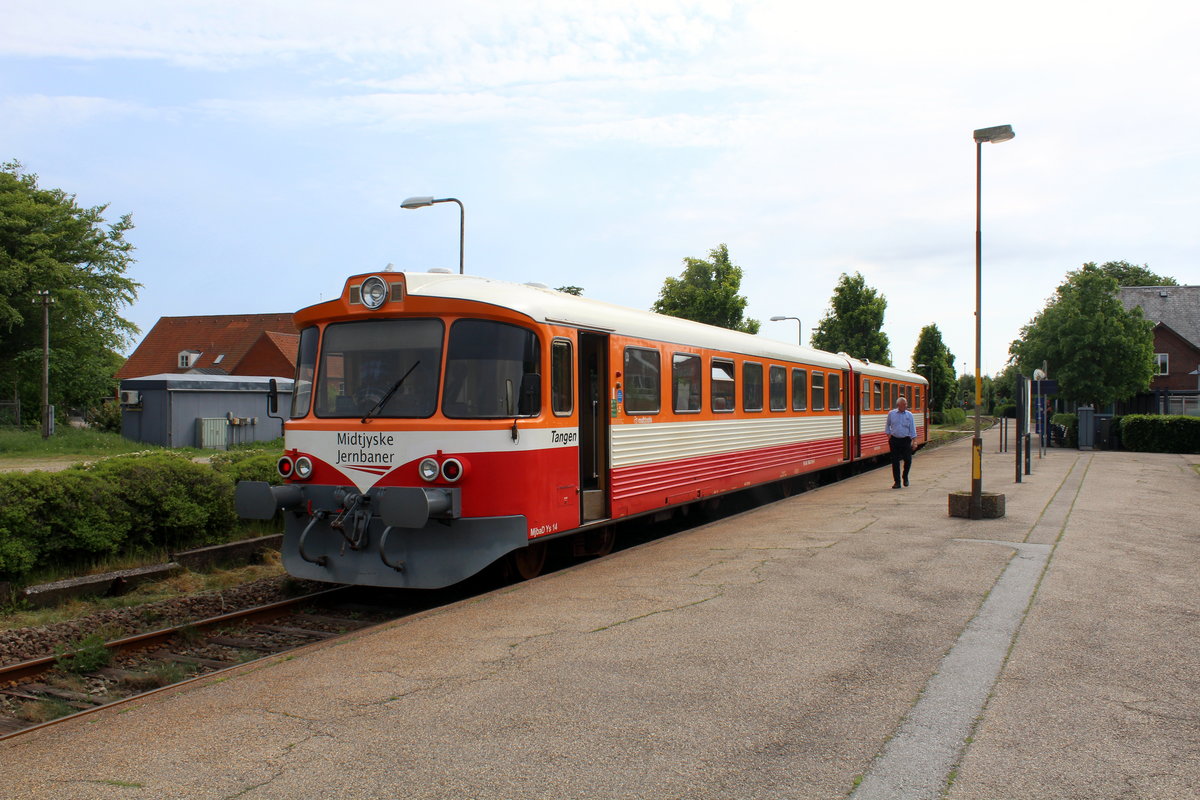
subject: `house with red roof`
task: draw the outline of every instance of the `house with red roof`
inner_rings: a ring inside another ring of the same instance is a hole
[[[299,338],[290,313],[166,317],[161,318],[116,373],[117,380],[164,374],[197,374],[289,377],[294,374]]]

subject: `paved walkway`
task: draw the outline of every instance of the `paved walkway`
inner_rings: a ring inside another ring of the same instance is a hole
[[[1013,484],[1013,456],[996,454],[995,433],[985,442],[985,487],[1007,494],[1007,516],[998,520],[967,521],[946,516],[948,491],[969,488],[969,444],[960,443],[916,455],[911,488],[894,491],[886,469],[558,573],[196,685],[0,745],[0,795],[25,798],[842,798],[1156,798],[1200,796],[1200,644],[1196,577],[1200,569],[1200,457],[1051,450],[1021,485]]]

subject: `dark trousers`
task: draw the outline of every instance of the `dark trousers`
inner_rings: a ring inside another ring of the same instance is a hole
[[[902,479],[907,482],[912,460],[912,439],[905,437],[889,437],[889,441],[892,471],[895,484],[900,484]],[[901,472],[900,464],[903,460],[903,476]]]

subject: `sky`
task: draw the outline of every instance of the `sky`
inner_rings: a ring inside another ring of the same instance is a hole
[[[921,327],[936,323],[960,370],[974,371],[976,149],[973,130],[1010,123],[1016,139],[982,146],[982,369],[989,374],[1004,368],[1009,344],[1071,271],[1087,261],[1129,260],[1186,284],[1200,284],[1200,47],[1200,4],[1192,2],[850,2],[686,0],[488,1],[205,0],[76,2],[0,3],[0,161],[19,161],[47,188],[62,188],[84,206],[107,205],[110,221],[131,212],[137,261],[128,274],[143,286],[124,316],[147,332],[161,316],[292,311],[338,295],[347,275],[382,269],[458,268],[459,212],[453,203],[404,211],[407,196],[457,197],[465,205],[465,271],[510,281],[579,286],[591,297],[648,310],[686,257],[704,258],[722,242],[744,272],[742,291],[764,337],[795,342],[798,316],[807,344],[841,275],[858,272],[888,301],[884,325],[896,365],[908,368]]]

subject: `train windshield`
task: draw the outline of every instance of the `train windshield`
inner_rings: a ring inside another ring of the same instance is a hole
[[[540,411],[540,349],[538,339],[532,331],[509,324],[486,320],[464,319],[456,321],[451,327],[448,346],[443,413],[452,418],[500,418],[537,415]]]
[[[332,324],[325,329],[321,350],[314,412],[319,417],[355,417],[422,418],[431,416],[436,411],[444,325],[438,319],[386,319]]]

